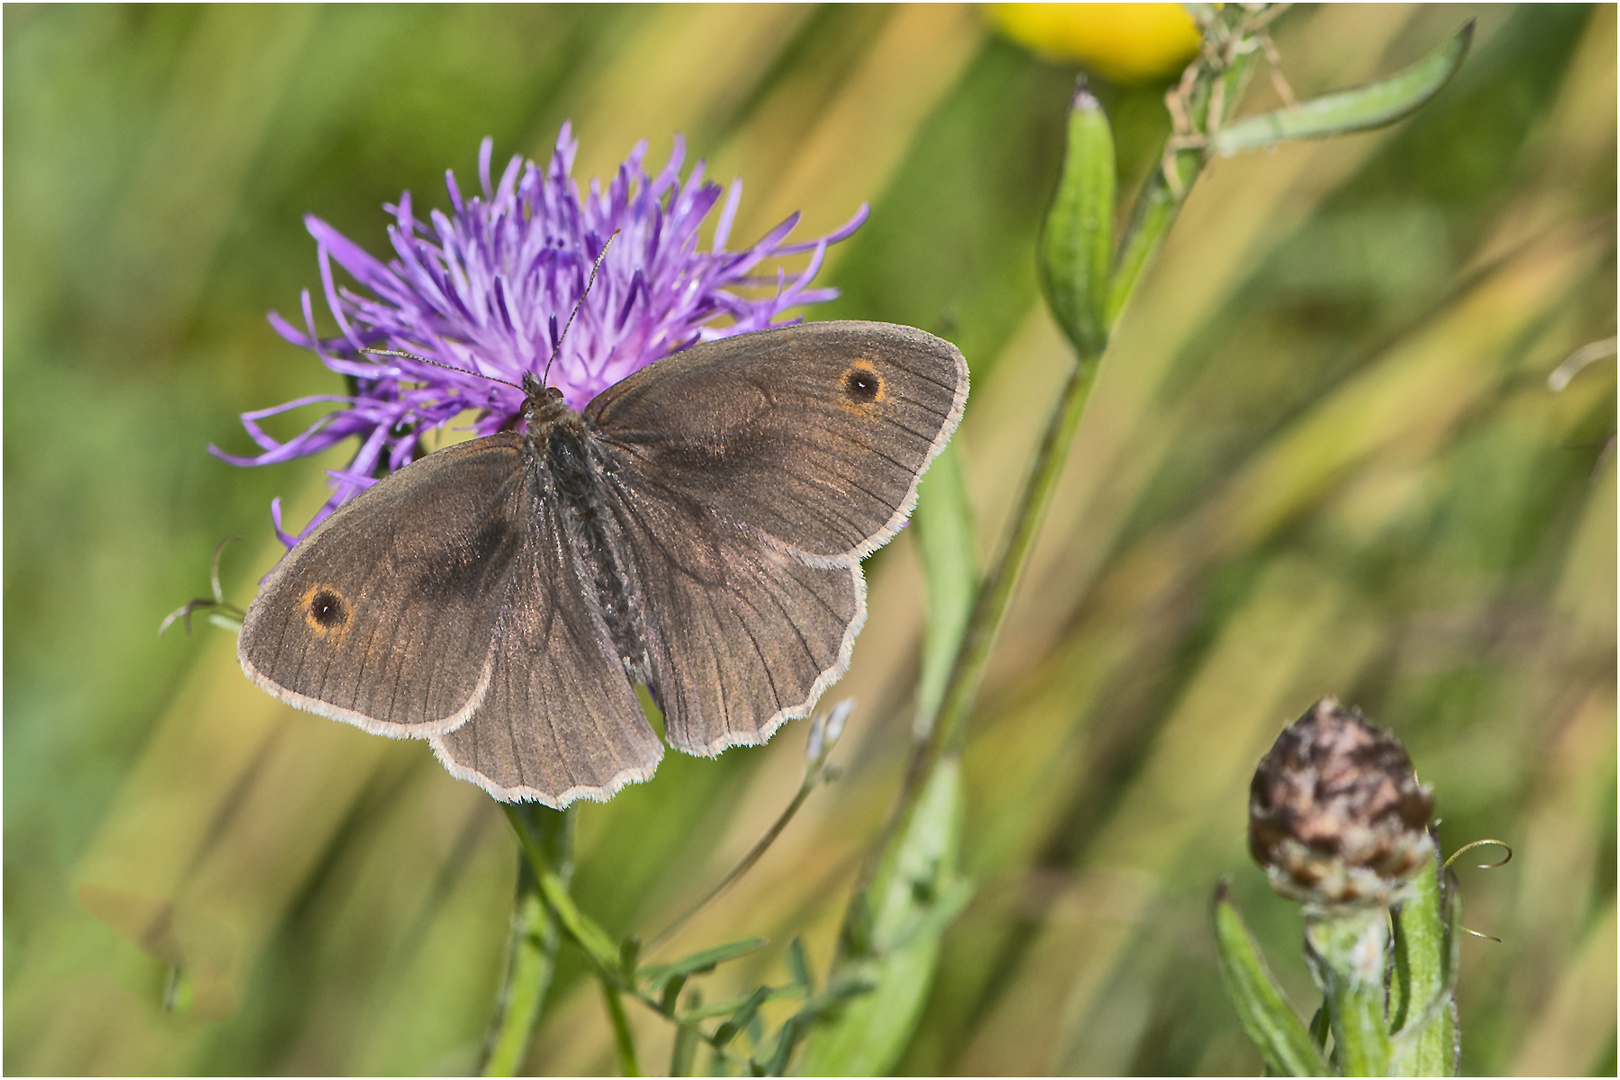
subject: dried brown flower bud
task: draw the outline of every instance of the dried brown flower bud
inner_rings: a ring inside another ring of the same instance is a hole
[[[1389,906],[1400,901],[1404,885],[1434,859],[1434,845],[1426,829],[1433,809],[1432,789],[1419,783],[1405,749],[1393,735],[1368,723],[1357,711],[1345,709],[1332,699],[1322,699],[1280,735],[1259,765],[1250,787],[1249,852],[1265,869],[1275,891],[1311,906]]]

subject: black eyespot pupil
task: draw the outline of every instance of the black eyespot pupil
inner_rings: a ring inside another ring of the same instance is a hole
[[[847,372],[844,381],[847,394],[854,400],[869,402],[876,398],[882,385],[877,373],[855,369]]]
[[[337,594],[329,590],[321,590],[310,600],[310,612],[316,623],[324,627],[328,627],[344,622],[347,616],[345,605]]]

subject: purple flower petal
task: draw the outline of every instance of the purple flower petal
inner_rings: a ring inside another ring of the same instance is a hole
[[[382,262],[312,214],[304,220],[316,242],[323,293],[339,331],[335,338],[318,336],[309,291],[301,293],[302,329],[273,311],[268,318],[277,335],[316,354],[328,368],[352,380],[354,395],[314,395],[241,416],[261,454],[238,457],[211,446],[211,453],[236,465],[263,465],[312,454],[355,436],[361,444],[347,469],[332,470],[333,496],[295,537],[283,530],[279,499],[271,505],[277,533],[290,547],[339,504],[418,455],[423,434],[470,409],[478,413],[471,430],[485,436],[508,426],[521,408],[523,374],[543,375],[578,410],[602,390],[654,360],[696,342],[798,321],[787,309],[832,299],[836,290],[809,288],[830,244],[846,239],[866,220],[866,205],[830,236],[787,244],[799,215],[794,214],[746,249],[725,250],[741,198],[740,180],[727,190],[705,179],[702,161],[682,181],[685,141],[677,135],[669,160],[654,177],[645,171],[646,142],[638,143],[605,187],[593,179],[583,200],[571,172],[578,145],[566,123],[545,165],[513,157],[492,185],[493,140],[482,140],[477,161],[478,193],[469,199],[447,171],[450,211],[416,217],[409,191],[387,208],[392,259]],[[258,421],[314,402],[343,405],[283,443],[265,432]],[[809,252],[812,257],[802,273],[761,278],[753,273],[766,260]],[[698,251],[698,228],[716,205],[722,205],[709,251]],[[353,288],[338,285],[333,263],[350,275]],[[368,347],[410,354],[406,357],[369,354]],[[599,257],[602,261],[587,296],[586,284]]]

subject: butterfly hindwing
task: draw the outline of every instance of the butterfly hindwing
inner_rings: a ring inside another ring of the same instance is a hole
[[[644,717],[597,603],[590,595],[590,582],[553,489],[542,483],[527,512],[532,526],[518,561],[496,636],[488,689],[470,720],[455,730],[432,738],[435,752],[453,774],[474,781],[501,800],[534,800],[560,807],[578,797],[607,798],[623,784],[651,777],[664,747]]]
[[[762,744],[783,721],[808,715],[821,691],[842,673],[865,615],[864,586],[856,560],[812,566],[780,542],[732,521],[639,471],[628,461],[617,468],[607,494],[630,569],[640,587],[651,681],[664,712],[666,737],[672,745],[691,753],[712,757],[728,746]]]

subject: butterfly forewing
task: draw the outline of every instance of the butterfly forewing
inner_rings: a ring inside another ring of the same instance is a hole
[[[875,323],[827,322],[779,329],[702,344],[659,361],[601,393],[584,413],[607,442],[624,450],[644,474],[699,501],[720,515],[770,535],[814,560],[867,554],[890,537],[912,507],[918,479],[954,429],[967,395],[967,369],[959,352],[947,342],[910,328]]]
[[[387,735],[429,735],[462,724],[484,692],[500,605],[524,539],[518,436],[504,435],[445,449],[379,481],[360,498],[342,506],[290,552],[266,580],[245,618],[237,650],[245,671],[262,687],[291,704]]]

